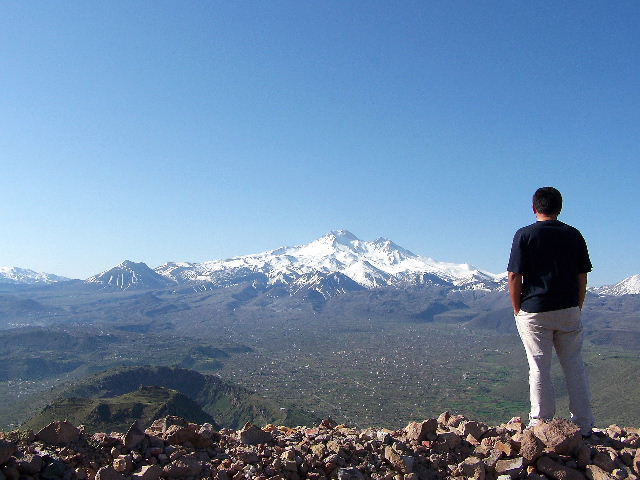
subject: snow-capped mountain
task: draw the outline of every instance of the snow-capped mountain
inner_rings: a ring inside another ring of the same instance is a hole
[[[0,267],[0,283],[9,284],[23,284],[27,285],[46,284],[50,284],[69,280],[70,279],[52,274],[33,271],[33,270],[9,266],[4,267]]]
[[[616,284],[612,285],[608,285],[592,289],[593,292],[603,295],[608,295],[619,296],[629,294],[640,294],[640,273],[627,278]]]
[[[294,290],[306,283],[318,284],[317,274],[329,274],[338,273],[365,288],[424,284],[445,285],[461,289],[480,289],[489,290],[498,288],[504,281],[503,275],[497,275],[474,268],[470,265],[441,262],[417,255],[384,238],[373,241],[362,241],[346,229],[331,232],[308,244],[292,247],[284,247],[261,253],[199,263],[168,263],[156,268],[156,272],[166,278],[177,283],[201,282],[221,286],[228,286],[245,281],[258,273],[266,276],[268,284],[289,285]]]
[[[103,286],[124,290],[138,288],[145,288],[149,289],[156,288],[163,288],[176,283],[160,275],[150,268],[143,262],[138,263],[126,260],[113,268],[88,278],[86,282]]]

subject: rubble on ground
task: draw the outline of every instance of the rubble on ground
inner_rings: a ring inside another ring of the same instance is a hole
[[[517,479],[596,480],[640,480],[640,430],[612,425],[583,440],[578,428],[568,420],[558,419],[527,429],[519,417],[499,426],[492,426],[445,412],[437,418],[409,423],[404,429],[395,431],[379,428],[355,429],[326,419],[317,426],[292,428],[270,425],[264,427],[248,424],[238,431],[224,429],[217,431],[210,424],[196,425],[178,417],[167,417],[157,420],[146,430],[136,421],[126,433],[98,433],[90,435],[67,422],[54,422],[36,433],[20,431],[0,433],[0,480],[193,480],[202,479],[225,480],[330,480],[417,480],[450,479],[501,480]]]

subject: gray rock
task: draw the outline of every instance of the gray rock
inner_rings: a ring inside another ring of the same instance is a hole
[[[132,450],[139,446],[145,438],[145,433],[142,427],[140,420],[136,420],[130,427],[125,435],[124,440],[124,444],[125,448]]]
[[[365,477],[361,471],[355,468],[340,468],[338,471],[338,480],[365,480]]]

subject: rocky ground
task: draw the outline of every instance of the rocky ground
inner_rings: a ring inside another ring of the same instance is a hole
[[[324,479],[427,480],[440,478],[507,479],[513,478],[573,480],[585,479],[640,479],[640,430],[615,426],[596,431],[590,438],[583,439],[577,427],[568,421],[559,419],[526,430],[519,418],[495,427],[444,412],[439,418],[411,423],[401,430],[368,429],[358,430],[326,420],[316,427],[291,428],[268,425],[262,428],[249,424],[239,431],[225,429],[217,431],[209,424],[199,425],[190,423],[178,417],[166,417],[156,421],[144,432],[136,422],[125,435],[118,433],[89,435],[67,422],[54,422],[36,433],[19,431],[0,433],[0,480],[153,480],[164,479],[271,480]]]

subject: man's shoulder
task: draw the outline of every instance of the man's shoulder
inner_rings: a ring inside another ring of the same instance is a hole
[[[539,222],[535,222],[535,223],[521,227],[516,231],[515,236],[520,236],[524,234],[532,232],[537,228],[537,223]]]

